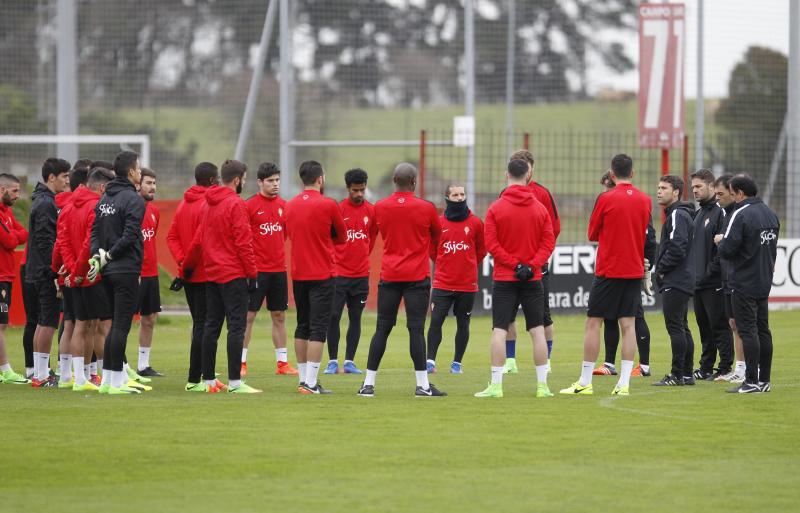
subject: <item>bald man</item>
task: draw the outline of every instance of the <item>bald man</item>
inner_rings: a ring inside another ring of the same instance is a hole
[[[437,245],[442,230],[435,206],[429,202],[414,196],[417,176],[417,169],[409,163],[401,163],[394,170],[393,178],[395,193],[375,204],[375,215],[378,228],[384,241],[378,296],[378,316],[376,330],[370,345],[366,376],[358,396],[373,397],[377,371],[385,350],[389,335],[396,322],[401,299],[405,304],[411,357],[414,363],[416,382],[415,397],[441,397],[447,395],[429,383],[427,374],[424,331],[430,288],[429,248]]]

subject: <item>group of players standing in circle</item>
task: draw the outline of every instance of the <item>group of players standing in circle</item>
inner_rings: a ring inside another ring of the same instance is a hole
[[[468,208],[464,186],[450,183],[445,192],[445,210],[440,216],[433,204],[415,196],[417,173],[412,164],[400,163],[392,174],[395,193],[373,205],[366,200],[367,172],[353,168],[344,175],[349,197],[338,203],[324,195],[325,171],[318,161],[304,161],[298,170],[304,189],[288,202],[280,198],[280,170],[273,163],[261,163],[256,173],[259,192],[246,201],[240,197],[248,173],[245,163],[227,159],[220,168],[206,161],[195,168],[195,184],[184,193],[166,238],[180,272],[171,289],[184,290],[193,320],[187,392],[259,393],[244,381],[253,323],[264,302],[270,312],[277,374],[298,375],[300,394],[330,394],[318,379],[327,340],[329,361],[322,373],[363,373],[354,362],[369,290],[370,256],[379,233],[383,244],[377,301],[378,313],[359,396],[374,397],[378,369],[403,301],[418,398],[448,395],[430,383],[446,317],[452,310],[457,324],[451,373],[460,374],[470,332],[469,324],[478,283],[478,267],[488,253],[493,259],[491,381],[476,397],[503,397],[503,374],[518,372],[515,356],[517,312],[521,310],[533,345],[538,397],[554,396],[547,383],[554,335],[549,309],[549,261],[561,228],[554,195],[533,179],[534,157],[524,149],[511,155],[506,172],[507,186],[487,210],[485,224]],[[745,175],[716,177],[706,169],[692,174],[692,189],[701,209],[680,201],[685,183],[671,174],[660,179],[657,202],[666,209],[660,245],[654,239],[651,198],[632,185],[633,163],[626,155],[616,155],[601,182],[608,190],[599,196],[589,220],[588,239],[598,244],[594,283],[590,292],[580,379],[560,393],[572,395],[593,394],[592,375],[620,374],[613,395],[628,395],[631,376],[650,376],[649,331],[642,309],[642,293],[653,295],[651,273],[663,297],[665,323],[673,352],[671,371],[654,386],[682,386],[703,379],[736,382],[735,393],[770,392],[771,339],[766,307],[775,259],[779,224],[773,212],[757,198],[756,182]],[[92,166],[59,213],[54,194],[65,188],[69,163],[48,158],[36,190],[30,228],[35,244],[28,249],[27,278],[39,295],[32,384],[37,387],[55,386],[48,372],[49,345],[58,322],[56,287],[64,291],[64,312],[73,311],[71,365],[60,365],[61,380],[74,389],[119,395],[141,393],[149,376],[161,375],[149,366],[149,348],[158,300],[152,293],[155,256],[147,248],[158,227],[158,214],[148,206],[155,192],[155,172],[140,169],[137,153],[121,152],[113,164]],[[0,283],[7,318],[10,285],[5,260],[28,235],[8,209],[19,195],[19,180],[0,174],[0,222],[4,226]],[[290,266],[297,319],[294,340],[297,369],[288,363],[286,312],[289,305],[285,240],[291,240]],[[135,312],[143,314],[138,373],[128,367],[124,348]],[[703,347],[700,368],[693,371],[694,346],[687,320],[688,302],[693,295]],[[227,321],[228,384],[216,378],[217,341]],[[28,383],[9,367],[0,336],[0,369],[5,383]],[[343,365],[339,367],[339,324],[346,304],[349,321]],[[606,362],[596,369],[602,325],[606,324]],[[37,195],[47,197],[48,215],[36,214]],[[618,374],[614,362],[621,331],[622,363]],[[52,259],[42,258],[38,246],[50,243]],[[101,362],[102,379],[91,365],[90,358]],[[426,345],[425,322],[430,307],[431,318]],[[733,334],[738,362],[733,369]],[[633,367],[638,342],[640,364]],[[36,224],[46,217],[47,230]],[[720,367],[712,368],[718,351]]]

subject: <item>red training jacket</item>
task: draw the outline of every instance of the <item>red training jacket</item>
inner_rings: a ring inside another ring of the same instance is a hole
[[[201,221],[203,210],[206,204],[205,195],[210,188],[194,185],[185,191],[183,199],[178,205],[167,236],[167,245],[179,269],[179,276],[190,283],[202,283],[207,281],[204,266],[196,266],[190,279],[186,279],[183,273],[183,263],[195,234]]]
[[[14,266],[14,252],[18,245],[26,243],[28,239],[28,231],[15,219],[11,208],[0,201],[0,282],[13,282],[18,270]]]
[[[184,270],[204,265],[207,281],[215,283],[225,283],[242,278],[253,278],[257,276],[252,236],[245,202],[231,188],[223,186],[213,186],[205,194],[206,205],[203,211],[202,218],[185,259]]]
[[[55,201],[58,212],[56,239],[54,243],[51,261],[51,270],[57,274],[63,265],[66,269],[73,263],[65,261],[64,255],[61,254],[61,249],[58,243],[59,239],[58,235],[59,231],[63,233],[66,229],[62,222],[60,222],[61,214],[70,203],[73,195],[73,191],[65,191],[55,195]],[[59,274],[57,280],[58,285],[62,286],[64,285],[67,274]],[[76,190],[80,189],[80,185]],[[60,238],[63,239],[64,235]]]
[[[398,282],[420,281],[430,276],[430,268],[428,260],[432,246],[437,247],[441,233],[441,225],[434,205],[428,201],[415,197],[413,192],[395,192],[394,194],[377,202],[375,206],[376,218],[379,230],[384,241],[380,280]]]
[[[464,292],[477,292],[478,267],[486,254],[484,239],[484,228],[482,220],[470,212],[466,220],[460,221],[450,221],[443,214],[440,218],[442,230],[438,245],[434,247],[435,269],[433,287],[437,289]]]
[[[97,283],[101,276],[93,283],[85,279],[89,268],[91,231],[95,216],[94,209],[101,195],[82,185],[74,191],[71,202],[61,210],[58,220],[56,245],[64,261],[65,267],[70,278],[72,287],[87,287]],[[79,284],[75,284],[75,277],[84,278]]]
[[[335,273],[333,244],[345,244],[347,235],[347,229],[336,201],[322,195],[319,191],[308,189],[301,192],[286,204],[286,224],[287,232],[292,244],[291,261],[291,275],[293,280],[323,280],[331,278]]]
[[[335,276],[354,278],[368,277],[370,269],[369,256],[374,246],[378,233],[378,227],[375,221],[375,206],[365,200],[359,205],[353,203],[349,198],[345,198],[339,205],[347,231],[347,238],[345,244],[335,246]]]
[[[487,211],[485,227],[485,238],[487,248],[494,258],[493,280],[498,281],[516,281],[515,268],[518,263],[530,265],[534,273],[534,280],[541,280],[541,268],[548,260],[555,247],[555,238],[547,210],[535,197],[532,189],[519,185],[511,185],[504,190],[499,199],[492,203]]]
[[[247,207],[252,234],[257,268],[258,272],[286,272],[285,251],[285,219],[286,201],[279,197],[269,198],[259,192],[247,200]]]
[[[600,277],[634,279],[644,277],[644,247],[647,230],[652,208],[651,197],[637,189],[631,183],[621,183],[611,190],[600,194],[597,199],[589,221],[588,232],[588,240],[599,243],[595,266],[595,275]]]
[[[156,241],[156,236],[160,221],[160,214],[153,201],[146,201],[146,206],[141,228],[144,243],[143,260],[141,273],[141,277],[154,277],[158,276],[158,263]]]
[[[532,180],[528,185],[530,189],[534,192],[534,196],[546,209],[551,222],[554,236],[556,240],[560,234],[561,225],[555,199],[547,188],[540,184]]]

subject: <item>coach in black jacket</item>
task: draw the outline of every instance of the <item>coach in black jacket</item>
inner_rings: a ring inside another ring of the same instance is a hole
[[[56,230],[58,210],[55,204],[55,195],[67,189],[70,166],[69,162],[56,158],[47,158],[42,167],[42,182],[38,183],[32,195],[32,204],[29,219],[29,238],[25,271],[25,281],[34,285],[39,304],[39,312],[33,346],[34,358],[34,374],[32,382],[34,387],[54,386],[56,382],[48,377],[48,362],[54,333],[58,326],[60,314],[56,288],[54,282],[56,275],[51,269],[51,260],[56,237]]]
[[[741,386],[730,390],[731,392],[748,393],[770,392],[770,375],[773,349],[772,338],[768,322],[768,297],[772,285],[780,224],[776,214],[756,196],[758,191],[756,183],[748,176],[735,176],[729,184],[739,206],[732,215],[727,228],[719,241],[718,249],[720,256],[731,264],[728,280],[732,293],[733,313],[739,333],[743,341],[746,363],[746,380]]]
[[[666,175],[660,178],[657,195],[659,204],[665,208],[666,220],[662,227],[661,237],[656,264],[656,281],[660,291],[663,295],[663,310],[666,327],[670,337],[672,350],[672,371],[653,386],[669,386],[694,385],[692,371],[694,344],[687,320],[688,304],[695,287],[694,271],[690,264],[693,235],[692,204],[679,201],[684,189],[684,182],[679,176]]]
[[[145,209],[144,201],[135,188],[142,181],[138,155],[131,151],[122,151],[115,159],[114,166],[116,177],[106,187],[105,192],[95,207],[95,220],[92,228],[91,241],[92,258],[89,279],[94,280],[98,272],[102,271],[104,285],[113,310],[112,326],[105,343],[104,373],[101,391],[114,394],[139,392],[126,386],[128,379],[123,367],[123,362],[127,338],[136,309],[140,275],[143,257],[143,240],[141,232],[141,225]]]
[[[711,381],[730,372],[733,362],[733,343],[731,331],[724,310],[724,298],[720,265],[714,238],[721,230],[725,217],[725,212],[717,202],[714,184],[715,177],[709,169],[701,169],[691,175],[692,192],[700,207],[694,215],[694,233],[692,247],[692,264],[695,276],[694,307],[696,319],[700,334],[702,350],[699,368],[694,371],[694,378]],[[719,368],[714,373],[714,365],[717,351],[719,351]]]

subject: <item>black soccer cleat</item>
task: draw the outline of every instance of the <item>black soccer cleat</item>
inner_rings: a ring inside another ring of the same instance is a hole
[[[330,390],[326,389],[322,386],[320,382],[316,382],[318,383],[314,387],[308,386],[310,385],[304,383],[300,385],[299,390],[301,394],[308,395],[327,395],[332,393]]]
[[[374,397],[375,393],[374,389],[374,385],[362,385],[357,394],[358,396],[365,397]]]
[[[763,393],[767,393],[771,391],[771,383],[769,382],[759,382],[758,385],[761,389],[762,394]]]
[[[726,391],[729,393],[749,394],[756,393],[760,393],[765,392],[759,384],[755,383],[744,382],[740,386],[731,388]]]
[[[698,368],[694,370],[693,374],[693,378],[697,380],[706,380],[713,381],[713,374],[712,372],[708,372]]]
[[[684,385],[687,386],[693,386],[696,384],[696,380],[694,376],[685,376],[683,377]]]
[[[671,374],[667,374],[659,381],[652,384],[652,386],[684,386],[684,378],[675,376]]]
[[[152,368],[152,367],[149,366],[142,370],[139,370],[138,373],[140,376],[151,377],[163,377],[165,376],[161,373]]]
[[[420,386],[417,386],[415,392],[415,397],[442,397],[447,396],[447,393],[439,390],[431,383],[428,389],[425,389]]]

